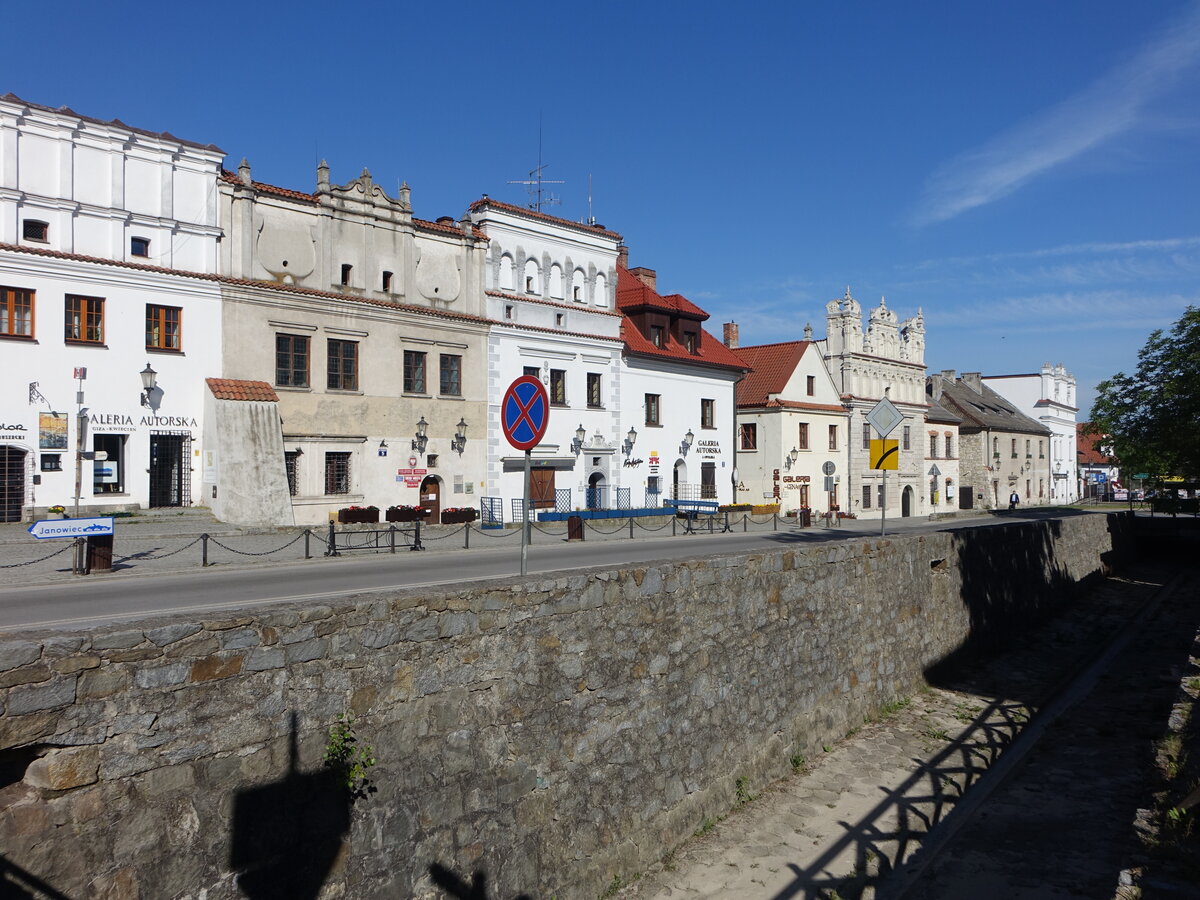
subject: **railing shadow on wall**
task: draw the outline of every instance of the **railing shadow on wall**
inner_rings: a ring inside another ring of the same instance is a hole
[[[58,891],[42,880],[21,868],[0,854],[0,897],[4,900],[73,900],[69,896]]]
[[[278,781],[240,791],[234,797],[229,862],[230,868],[238,873],[237,884],[249,900],[315,900],[341,853],[350,828],[351,796],[336,772],[329,768],[307,773],[298,771],[297,718],[293,711],[290,726],[289,771]]]

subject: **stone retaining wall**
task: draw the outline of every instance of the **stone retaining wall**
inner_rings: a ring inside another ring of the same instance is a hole
[[[387,898],[445,896],[431,884],[431,865],[468,879],[485,870],[491,896],[594,897],[617,876],[627,879],[733,804],[739,777],[752,791],[789,771],[792,754],[816,754],[883,703],[917,689],[927,669],[977,639],[1035,626],[1034,614],[1070,600],[1069,586],[1099,570],[1122,519],[1084,514],[1073,518],[899,538],[792,545],[771,551],[560,577],[364,596],[333,606],[275,607],[209,619],[170,618],[69,633],[9,636],[0,645],[0,784],[0,864],[74,898],[316,897]],[[355,802],[321,766],[328,726],[347,709],[356,713],[358,738],[375,749],[374,792]]]

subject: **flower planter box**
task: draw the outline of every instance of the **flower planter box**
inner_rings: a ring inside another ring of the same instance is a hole
[[[464,524],[474,522],[477,518],[477,510],[473,509],[468,510],[452,511],[443,511],[441,514],[441,524],[451,525],[456,524]]]
[[[386,521],[391,522],[414,522],[424,519],[428,514],[428,509],[397,509],[393,508],[386,511]]]
[[[362,508],[358,509],[344,508],[338,511],[338,522],[341,524],[354,524],[379,523],[379,510]]]

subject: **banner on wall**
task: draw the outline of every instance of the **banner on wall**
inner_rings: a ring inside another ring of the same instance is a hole
[[[39,448],[47,450],[64,450],[68,448],[68,418],[66,414],[60,414],[53,412],[39,413]]]

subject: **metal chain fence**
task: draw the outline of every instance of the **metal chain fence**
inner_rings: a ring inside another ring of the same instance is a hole
[[[71,542],[43,557],[22,562],[9,564],[0,564],[0,568],[17,568],[43,562],[61,554],[75,547],[75,540]]]

